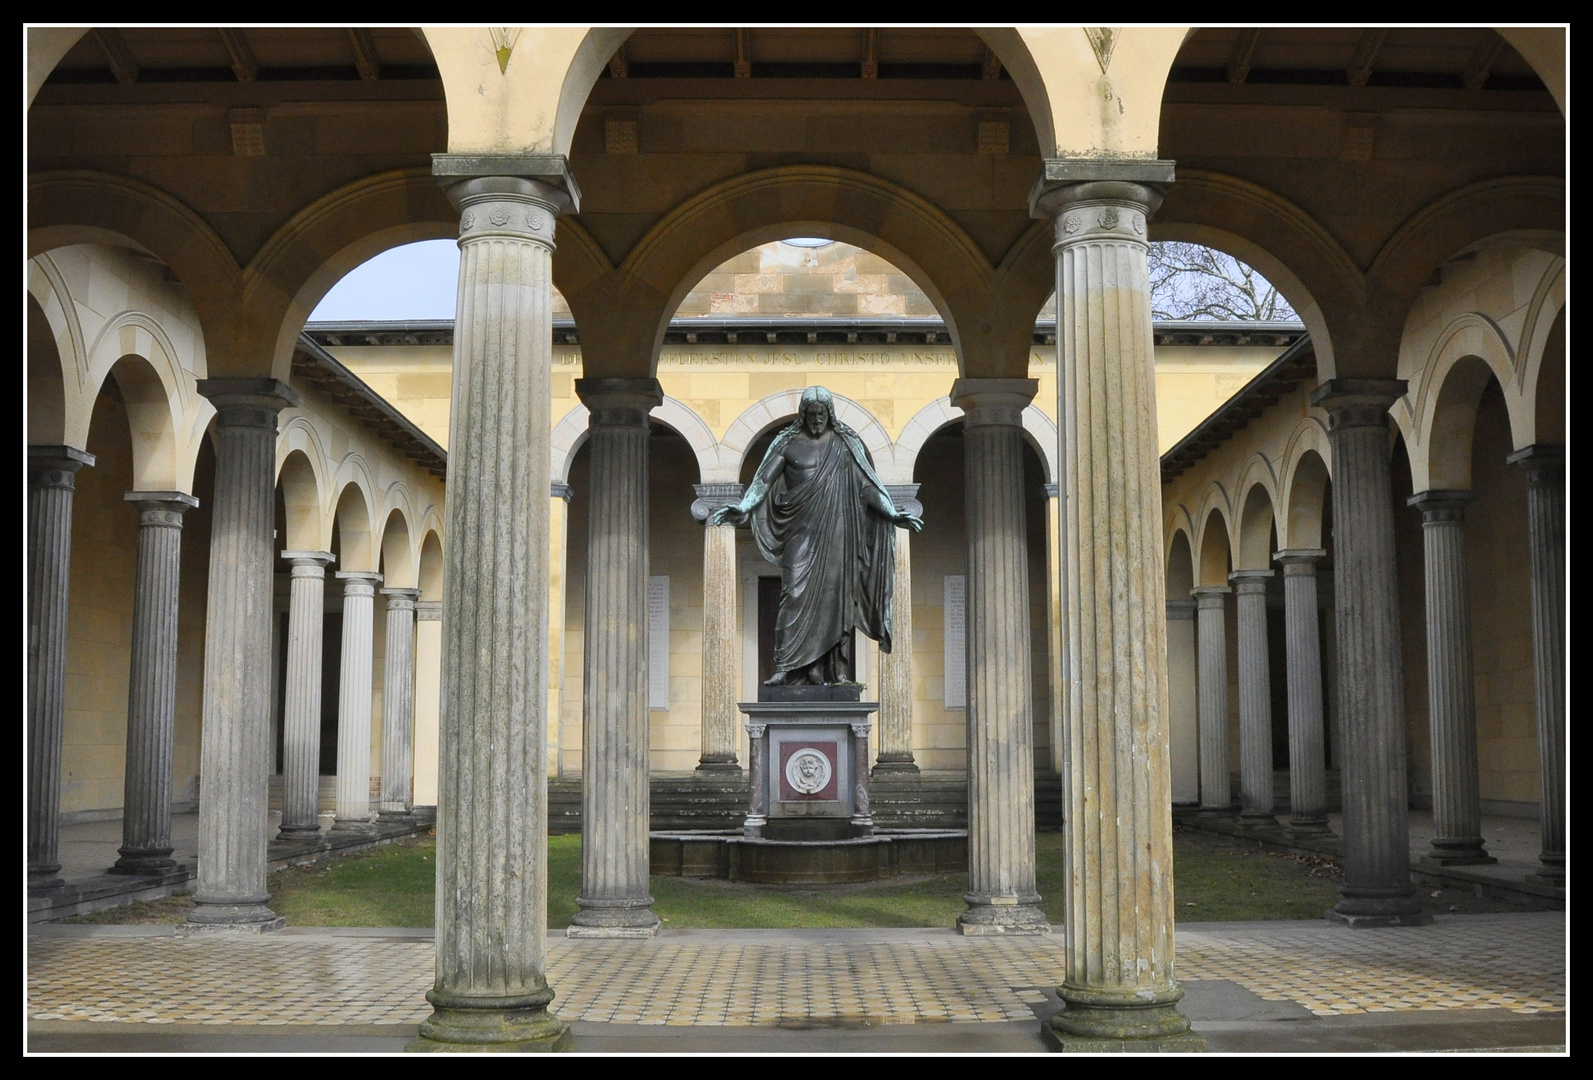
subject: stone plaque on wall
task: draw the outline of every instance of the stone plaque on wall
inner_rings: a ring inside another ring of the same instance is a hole
[[[667,709],[669,705],[669,608],[670,600],[668,576],[650,576],[648,580],[648,641],[649,675],[648,703],[649,709]]]
[[[944,705],[948,708],[966,708],[966,626],[965,577],[961,575],[949,575],[944,578],[944,658],[943,662],[944,680]]]

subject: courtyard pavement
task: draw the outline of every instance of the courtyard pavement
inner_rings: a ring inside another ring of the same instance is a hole
[[[1040,1021],[1061,1007],[1054,991],[1065,967],[1062,933],[1034,937],[964,938],[945,928],[852,930],[667,930],[651,940],[572,940],[549,934],[546,965],[556,1014],[571,1025],[574,1051],[593,1053],[1040,1053]],[[1563,910],[1495,915],[1439,915],[1431,926],[1352,931],[1323,921],[1178,924],[1177,975],[1186,992],[1181,1007],[1211,1051],[1233,1053],[1367,1053],[1449,1051],[1565,1053],[1567,1042],[1567,924]],[[432,931],[293,928],[265,936],[176,936],[171,927],[35,924],[27,933],[26,1049],[32,1053],[381,1053],[401,1051],[431,1010],[423,997],[433,980]],[[81,838],[63,845],[63,862],[87,874],[105,863],[101,826],[67,826]],[[1537,827],[1489,831],[1495,854],[1530,869]]]

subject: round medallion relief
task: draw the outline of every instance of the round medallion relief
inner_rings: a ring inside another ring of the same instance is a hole
[[[814,749],[804,748],[794,753],[788,758],[785,769],[785,778],[794,789],[806,796],[822,790],[829,784],[833,773],[831,763],[825,755]]]

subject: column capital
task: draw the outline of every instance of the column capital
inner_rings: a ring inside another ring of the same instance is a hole
[[[415,616],[417,621],[441,621],[443,614],[443,602],[439,600],[417,600],[415,604]]]
[[[574,381],[575,391],[582,402],[589,409],[589,427],[646,427],[650,411],[662,403],[663,397],[660,385],[655,378],[581,378]]]
[[[1230,572],[1229,579],[1238,593],[1265,593],[1267,580],[1275,576],[1276,572],[1272,570],[1262,569],[1246,569]]]
[[[299,550],[282,552],[280,557],[288,562],[292,569],[292,575],[296,577],[324,577],[325,569],[336,562],[336,556],[327,551]]]
[[[690,514],[700,524],[705,523],[708,517],[716,510],[726,506],[733,506],[738,504],[744,492],[744,486],[738,483],[704,483],[693,485],[697,497],[690,506]]]
[[[1408,382],[1401,379],[1333,379],[1319,385],[1309,396],[1309,403],[1328,412],[1330,431],[1354,427],[1386,427],[1388,423],[1388,409],[1407,392]]]
[[[1043,485],[1045,494],[1048,499],[1056,499],[1060,497],[1060,485],[1056,483],[1048,483]]]
[[[74,474],[84,466],[93,467],[96,460],[95,456],[84,451],[67,445],[29,445],[28,456],[30,478],[36,486],[74,487]]]
[[[546,203],[554,215],[568,210],[579,214],[580,191],[571,172],[568,158],[562,155],[441,154],[432,154],[432,172],[456,208],[463,211],[470,202],[489,199],[496,195],[535,199]]]
[[[1194,619],[1198,603],[1192,600],[1185,601],[1171,600],[1166,602],[1166,613],[1169,620],[1178,621]]]
[[[1163,190],[1175,180],[1174,161],[1166,159],[1049,158],[1044,160],[1042,174],[1031,190],[1029,201],[1031,218],[1058,219],[1059,241],[1063,240],[1061,215],[1070,207],[1085,203],[1135,203],[1147,215],[1154,212],[1161,202]],[[1143,216],[1136,235],[1141,241],[1145,237]],[[1071,232],[1076,239],[1083,230],[1081,221]],[[1133,222],[1122,222],[1128,229],[1133,230]],[[1110,226],[1094,223],[1110,230],[1117,225]]]
[[[417,588],[385,588],[378,591],[386,599],[388,610],[398,610],[413,609],[416,601],[421,594],[421,590]]]
[[[552,482],[550,485],[550,498],[559,498],[568,503],[573,496],[573,489],[568,483]]]
[[[1316,563],[1326,557],[1326,550],[1318,548],[1297,548],[1295,549],[1283,549],[1274,553],[1273,559],[1282,565],[1285,576],[1312,575],[1316,574]]]
[[[1464,510],[1472,499],[1472,492],[1468,490],[1444,490],[1430,489],[1415,494],[1407,499],[1407,505],[1419,509],[1422,513],[1424,523],[1460,523],[1464,521]]]
[[[923,516],[924,509],[922,503],[916,498],[921,485],[914,483],[908,484],[886,484],[886,491],[892,500],[898,511],[912,514],[919,517]]]
[[[356,571],[337,571],[334,576],[344,584],[344,596],[373,596],[377,585],[382,581],[382,575],[376,572]]]
[[[1207,609],[1223,607],[1226,596],[1233,591],[1229,586],[1223,585],[1219,586],[1202,586],[1191,589],[1190,593],[1200,608]]]
[[[197,381],[197,392],[210,401],[217,411],[217,425],[225,427],[257,427],[276,431],[276,415],[283,409],[300,405],[300,395],[285,383],[271,378],[208,378]]]
[[[951,403],[964,410],[966,427],[1004,426],[1021,427],[1023,410],[1031,403],[1038,390],[1038,381],[1034,379],[960,378],[954,382],[950,397]]]
[[[1534,444],[1507,455],[1506,463],[1519,465],[1528,471],[1528,485],[1557,485],[1563,482],[1563,472],[1565,449],[1563,445],[1547,444]]]
[[[181,515],[198,506],[200,501],[194,496],[180,491],[129,491],[124,494],[124,501],[132,503],[142,511],[162,511]]]

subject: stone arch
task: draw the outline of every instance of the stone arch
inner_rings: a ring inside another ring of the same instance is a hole
[[[339,470],[333,516],[338,535],[338,569],[348,571],[375,571],[378,553],[375,546],[374,533],[372,487],[362,462],[350,457]]]
[[[415,241],[452,238],[458,235],[458,216],[428,169],[401,169],[363,177],[323,196],[298,212],[266,241],[250,262],[243,277],[251,320],[273,343],[273,371],[285,381],[298,336],[317,304],[343,276],[383,251]]]
[[[577,403],[554,426],[551,433],[550,471],[552,483],[567,484],[571,465],[579,448],[586,441],[589,421],[589,412],[585,404]]]
[[[403,506],[394,506],[387,515],[383,523],[380,544],[380,563],[378,568],[383,576],[383,586],[387,588],[413,588],[418,580],[418,559],[411,538],[408,518]]]
[[[1566,436],[1566,383],[1565,312],[1563,306],[1552,321],[1540,358],[1532,396],[1533,414],[1531,443],[1562,444]]]
[[[56,355],[58,369],[55,380],[64,394],[81,395],[91,384],[89,369],[89,351],[79,317],[64,275],[49,252],[42,252],[29,259],[28,294],[48,329],[47,336],[42,326],[37,335],[41,345],[48,341]],[[63,396],[60,435],[55,441],[59,443],[66,440],[67,404]],[[30,356],[35,335],[30,323]]]
[[[142,354],[128,353],[110,366],[105,378],[116,382],[126,406],[128,423],[132,440],[131,449],[134,490],[177,490],[179,486],[178,461],[175,440],[178,418],[174,392],[176,387],[169,385],[166,378],[171,373],[162,371]]]
[[[1323,547],[1323,524],[1326,517],[1327,487],[1330,481],[1329,462],[1331,458],[1325,433],[1316,422],[1305,421],[1296,431],[1286,452],[1286,478],[1279,504],[1285,511],[1278,528],[1278,543],[1284,548],[1314,549]]]
[[[421,542],[417,579],[417,586],[421,591],[421,599],[428,601],[440,601],[443,596],[443,581],[444,563],[441,543],[438,531],[427,524],[424,528],[424,536]]]
[[[934,400],[919,410],[907,423],[893,446],[888,476],[886,465],[879,455],[875,454],[876,467],[885,483],[911,483],[918,456],[927,440],[938,430],[963,418],[964,410],[952,404],[948,396]],[[1023,434],[1039,456],[1047,484],[1057,483],[1058,470],[1059,434],[1057,426],[1046,414],[1034,405],[1028,405],[1022,414]]]
[[[1201,522],[1198,545],[1194,553],[1195,583],[1197,587],[1226,586],[1232,568],[1232,525],[1226,492],[1214,484],[1208,494],[1197,521]]]
[[[1165,570],[1166,576],[1166,596],[1173,600],[1186,600],[1195,586],[1194,566],[1191,545],[1186,530],[1180,525],[1175,527],[1168,545]]]
[[[699,483],[708,483],[710,471],[716,468],[718,461],[718,443],[705,421],[685,403],[666,395],[660,405],[651,410],[649,418],[664,425],[683,439],[691,449],[697,463]]]
[[[914,280],[940,311],[961,359],[981,333],[1017,333],[1011,327],[980,329],[982,314],[991,308],[992,267],[973,239],[938,207],[910,191],[869,174],[826,166],[784,166],[739,176],[710,187],[679,205],[632,248],[619,267],[599,281],[560,284],[582,329],[585,370],[588,377],[651,375],[672,313],[702,277],[730,257],[759,244],[795,235],[814,235],[850,243],[882,256]],[[1026,378],[1031,326],[1022,326],[1022,349],[1011,359],[1012,371],[973,372]],[[594,365],[637,364],[644,357],[649,370],[595,370]]]
[[[60,445],[66,442],[66,404],[61,357],[51,323],[37,297],[30,292],[27,298],[27,354],[26,383],[27,413],[27,441],[33,445]]]
[[[1271,568],[1275,522],[1275,488],[1270,465],[1258,455],[1251,460],[1238,490],[1244,493],[1242,498],[1236,556],[1233,561],[1235,570],[1265,570]]]
[[[1551,272],[1544,275],[1528,305],[1518,342],[1514,379],[1504,385],[1513,387],[1517,393],[1506,395],[1512,406],[1511,417],[1513,434],[1518,448],[1538,442],[1558,442],[1564,440],[1565,350],[1565,265],[1563,259],[1558,259]],[[1556,378],[1558,410],[1553,396],[1540,401],[1542,388]],[[1550,406],[1549,415],[1541,416],[1543,404]]]
[[[729,460],[734,462],[733,477],[739,477],[747,450],[770,429],[789,422],[797,413],[803,388],[779,391],[751,405],[732,423],[721,441],[720,470]],[[895,448],[879,421],[865,408],[856,402],[839,394],[833,394],[835,413],[838,420],[856,430],[872,458],[883,481],[887,473],[901,475],[894,459]]]
[[[1478,406],[1489,380],[1497,380],[1501,386],[1509,385],[1511,361],[1494,326],[1480,316],[1468,313],[1447,327],[1423,372],[1423,396],[1416,403],[1413,434],[1406,432],[1415,490],[1468,490],[1471,486],[1471,448]],[[1480,332],[1480,324],[1495,332]]]
[[[1352,313],[1364,304],[1365,278],[1343,246],[1306,211],[1266,188],[1243,179],[1207,170],[1181,168],[1150,230],[1151,239],[1199,243],[1228,253],[1251,265],[1283,292],[1308,328],[1321,381],[1336,377],[1335,342],[1331,327],[1339,326],[1338,313]]]
[[[284,451],[279,447],[279,461],[277,469],[277,484],[282,494],[286,519],[286,534],[280,543],[284,550],[297,551],[323,550],[327,540],[327,529],[324,520],[321,478],[314,458],[299,447]]]

